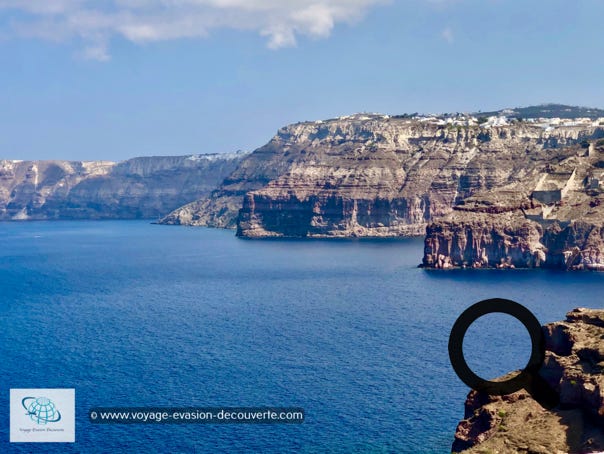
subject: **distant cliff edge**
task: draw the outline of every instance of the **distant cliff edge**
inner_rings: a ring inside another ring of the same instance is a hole
[[[449,216],[469,198],[494,191],[532,191],[544,177],[543,191],[549,192],[548,169],[576,156],[592,153],[593,169],[598,167],[594,157],[598,152],[597,141],[604,137],[604,119],[582,118],[567,119],[553,118],[521,119],[498,116],[484,117],[468,115],[414,116],[391,116],[372,114],[359,114],[329,120],[298,123],[281,128],[272,140],[243,159],[237,168],[208,196],[177,209],[163,219],[161,223],[236,228],[238,236],[248,238],[283,237],[395,237],[424,235],[428,226]],[[439,240],[438,247],[424,261],[425,265],[435,267],[444,262],[454,264],[449,247]],[[529,111],[541,113],[565,111],[565,106],[544,106]],[[538,203],[532,203],[522,195],[517,209],[538,209]],[[487,262],[493,266],[506,256],[491,255]],[[583,109],[581,113],[595,115],[602,111]],[[544,192],[543,204],[549,207],[552,203]],[[464,259],[468,267],[479,260]],[[576,173],[573,185],[584,176]],[[588,184],[595,189],[597,176]],[[538,253],[536,244],[530,253]],[[524,111],[512,111],[519,115]]]
[[[149,157],[136,158],[117,163],[105,161],[28,161],[0,160],[0,220],[99,219],[157,219],[182,205],[207,195],[229,174],[236,168],[245,155],[244,153],[183,156]]]
[[[283,127],[267,144],[248,154],[137,158],[119,163],[50,161],[30,162],[0,161],[0,220],[51,219],[159,219],[162,224],[234,228],[242,238],[292,237],[297,238],[376,237],[427,236],[422,264],[425,268],[549,268],[604,270],[604,110],[550,104],[476,114],[404,115],[357,114],[321,121],[302,122]]]

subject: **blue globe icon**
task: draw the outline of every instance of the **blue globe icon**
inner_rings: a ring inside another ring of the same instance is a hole
[[[38,424],[45,424],[60,421],[61,416],[54,403],[49,399],[45,397],[30,397],[23,399],[22,404],[26,409],[32,421],[36,422]]]

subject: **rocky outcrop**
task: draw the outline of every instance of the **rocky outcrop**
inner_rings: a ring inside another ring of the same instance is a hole
[[[186,203],[197,199],[210,193],[224,177],[234,170],[245,155],[241,153],[237,154],[154,157],[135,158],[118,163],[102,161],[0,161],[0,220],[92,219],[155,219]]]
[[[470,267],[475,268],[498,267],[510,267],[529,268],[540,267],[545,262],[547,249],[541,242],[543,231],[540,225],[534,222],[528,221],[513,215],[497,216],[495,220],[491,215],[476,216],[469,220],[458,219],[434,223],[427,227],[423,264],[426,268],[434,268],[445,269],[455,267]]]
[[[477,453],[592,453],[604,451],[604,342],[604,310],[586,309],[576,309],[568,313],[565,321],[548,324],[543,328],[546,340],[546,359],[539,373],[559,396],[561,404],[554,409],[546,410],[524,390],[505,396],[491,396],[475,391],[470,392],[466,401],[464,419],[459,423],[452,448],[452,452]]]
[[[458,267],[485,268],[527,268],[584,269],[599,270],[604,269],[604,233],[602,224],[597,225],[585,222],[577,221],[561,226],[558,222],[546,228],[535,222],[511,215],[512,216],[478,216],[471,219],[452,220],[433,223],[427,229],[423,263],[423,267],[443,269]]]
[[[543,267],[562,269],[585,269],[604,270],[604,206],[602,202],[604,189],[599,183],[604,173],[600,164],[604,159],[604,145],[599,140],[600,145],[591,144],[587,153],[585,145],[566,147],[566,158],[554,160],[518,184],[505,188],[479,193],[460,202],[449,215],[427,226],[423,266],[431,268],[474,267],[524,268]],[[544,190],[548,181],[554,186]]]
[[[520,182],[555,157],[564,155],[564,146],[604,135],[604,130],[598,126],[583,126],[548,129],[522,122],[499,127],[455,126],[405,117],[391,117],[375,115],[356,115],[332,120],[300,123],[282,128],[270,143],[248,156],[210,197],[177,210],[164,219],[163,223],[228,227],[237,226],[238,236],[254,238],[278,236],[292,237],[387,236],[421,235],[430,221],[446,215],[458,202],[478,192]]]

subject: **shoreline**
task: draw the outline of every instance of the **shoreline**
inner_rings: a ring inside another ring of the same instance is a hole
[[[426,266],[421,263],[416,267],[428,271],[440,272],[455,271],[529,271],[552,271],[569,272],[600,273],[604,272],[604,264],[601,269],[577,268],[566,269],[558,267],[549,267],[545,266],[539,267],[504,267],[502,268],[489,266],[489,267],[469,267],[452,266],[445,268]]]

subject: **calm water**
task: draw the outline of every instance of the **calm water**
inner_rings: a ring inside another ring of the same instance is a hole
[[[236,239],[231,231],[153,226],[145,222],[0,223],[0,451],[35,452],[286,452],[449,452],[456,424],[461,417],[467,389],[454,374],[447,359],[448,332],[457,316],[469,305],[483,298],[502,297],[514,299],[530,308],[543,323],[560,319],[575,306],[602,307],[603,274],[588,273],[572,274],[532,271],[469,271],[429,272],[416,268],[422,253],[422,241],[246,241]],[[301,406],[307,414],[303,425],[193,425],[187,426],[91,425],[86,416],[92,406]],[[76,387],[76,444],[8,445],[8,392],[10,388]],[[464,344],[469,361],[483,377],[492,377],[524,365],[529,353],[528,337],[519,323],[505,316],[490,315],[474,323]]]

